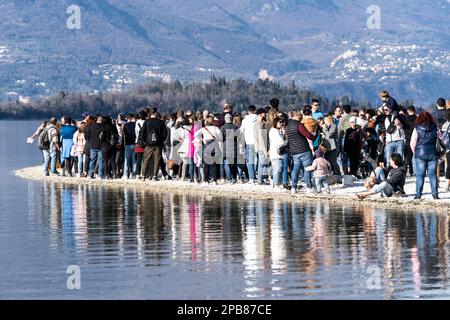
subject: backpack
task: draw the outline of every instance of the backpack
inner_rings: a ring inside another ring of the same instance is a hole
[[[44,128],[41,132],[39,136],[38,142],[38,146],[40,150],[49,150],[50,148],[50,140],[48,134],[48,128]]]
[[[155,146],[160,145],[159,140],[159,136],[155,128],[151,127],[149,132],[148,132],[146,141],[148,146]]]
[[[450,125],[445,132],[441,131],[442,133],[442,139],[440,139],[444,148],[448,151],[450,151]]]
[[[109,139],[109,142],[110,146],[116,146],[118,143],[119,138],[116,134],[115,132],[111,132]]]

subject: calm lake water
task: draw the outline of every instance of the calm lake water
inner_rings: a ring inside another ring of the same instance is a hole
[[[37,127],[38,122],[0,122],[0,298],[5,299],[98,299],[102,298],[137,299],[372,299],[449,298],[449,217],[443,213],[397,212],[393,210],[335,206],[326,203],[306,204],[256,200],[248,201],[236,199],[153,193],[131,188],[123,190],[80,185],[68,186],[58,183],[28,181],[13,176],[11,171],[18,168],[40,164],[41,156],[36,146],[24,144],[26,139]],[[81,272],[81,290],[67,290],[67,267],[77,265]]]

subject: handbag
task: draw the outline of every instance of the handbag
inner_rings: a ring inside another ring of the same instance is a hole
[[[285,145],[278,148],[278,154],[280,155],[284,155],[288,153],[288,147],[289,146]]]

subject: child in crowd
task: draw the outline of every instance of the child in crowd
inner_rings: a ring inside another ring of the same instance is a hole
[[[322,143],[318,148],[315,154],[316,159],[314,160],[312,165],[305,169],[313,172],[314,181],[317,193],[320,193],[323,185],[326,193],[330,195],[330,189],[327,178],[331,173],[331,166],[329,162],[323,157],[327,151],[327,149]]]

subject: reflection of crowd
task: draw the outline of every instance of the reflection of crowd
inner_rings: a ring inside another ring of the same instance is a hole
[[[177,194],[150,194],[142,190],[132,189],[103,192],[104,188],[85,185],[73,187],[60,186],[53,182],[43,182],[42,187],[40,212],[50,216],[43,216],[43,223],[49,223],[54,234],[52,246],[56,248],[61,245],[77,251],[81,255],[103,248],[109,252],[108,262],[127,258],[129,264],[133,256],[141,265],[159,265],[167,259],[207,263],[204,267],[196,266],[203,271],[216,268],[218,263],[223,263],[225,268],[243,267],[245,285],[249,295],[275,290],[283,290],[283,284],[272,283],[268,273],[274,276],[296,273],[303,278],[302,286],[305,290],[317,288],[320,281],[317,277],[325,269],[338,271],[340,266],[351,266],[363,269],[374,264],[381,268],[384,284],[391,286],[391,296],[396,293],[395,289],[411,270],[416,290],[428,284],[447,283],[446,269],[449,254],[448,248],[450,220],[443,214],[392,214],[384,209],[372,209],[367,207],[347,208],[320,204],[304,207],[297,203],[270,202],[259,200],[251,200],[199,197]]]

